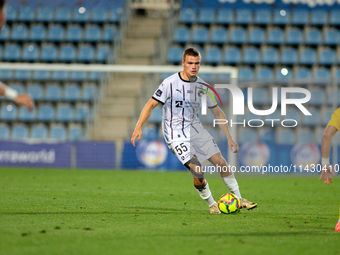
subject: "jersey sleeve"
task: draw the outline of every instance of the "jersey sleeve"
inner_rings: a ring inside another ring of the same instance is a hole
[[[334,111],[331,117],[331,119],[328,123],[327,126],[332,126],[336,128],[338,131],[340,127],[340,108],[338,108],[338,109]]]
[[[164,104],[168,97],[168,90],[167,81],[166,83],[165,79],[155,92],[152,97],[152,98],[160,103]]]
[[[209,108],[213,108],[217,106],[217,104],[214,93],[211,89],[206,90],[209,92],[207,96],[207,107]]]

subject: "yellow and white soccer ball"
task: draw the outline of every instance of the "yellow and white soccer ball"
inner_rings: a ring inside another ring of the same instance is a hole
[[[241,205],[240,201],[235,195],[231,193],[228,193],[221,196],[218,201],[218,205],[219,209],[222,213],[229,214],[236,213],[240,211]]]

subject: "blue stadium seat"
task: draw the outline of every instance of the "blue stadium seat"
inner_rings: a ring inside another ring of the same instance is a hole
[[[57,22],[64,22],[66,23],[70,21],[71,19],[71,10],[67,8],[57,8],[55,12],[55,16],[54,20]]]
[[[15,105],[9,104],[2,104],[1,111],[1,117],[0,119],[4,121],[14,121],[16,119],[17,115],[17,107]]]
[[[39,56],[40,50],[38,45],[34,44],[28,44],[23,47],[23,51],[22,60],[24,61],[28,61],[32,62],[37,61]]]
[[[80,89],[78,85],[70,84],[72,85],[66,85],[65,87],[63,100],[68,101],[74,102],[80,99]]]
[[[5,41],[9,40],[10,36],[10,29],[8,25],[6,24],[3,28],[0,33],[0,41]]]
[[[108,26],[104,27],[104,30],[102,40],[104,42],[112,42],[115,38],[119,38],[119,32],[115,26]]]
[[[257,25],[270,25],[271,23],[271,11],[267,9],[256,9],[255,12],[254,24]]]
[[[230,43],[237,44],[242,44],[246,42],[246,30],[243,28],[238,27],[233,29],[231,34]]]
[[[293,73],[291,69],[286,67],[285,68],[287,71],[287,73],[283,72],[284,71],[282,67],[278,67],[276,71],[276,77],[278,82],[288,82],[286,81],[292,79],[293,75]]]
[[[216,23],[222,25],[227,25],[233,23],[234,18],[233,17],[233,13],[232,9],[228,8],[222,8],[218,10],[217,16]]]
[[[10,6],[9,5],[6,9],[6,17],[7,21],[11,22],[16,21],[17,17],[17,10],[14,8]]]
[[[20,94],[26,93],[25,92],[24,85],[21,83],[16,83],[14,84],[10,84],[10,87],[14,89]]]
[[[29,86],[28,84],[27,92],[33,99],[33,100],[37,101],[38,100],[42,100],[43,98],[43,89],[42,85],[38,84],[30,84]]]
[[[250,33],[248,43],[250,44],[259,45],[264,43],[265,41],[265,31],[261,28],[254,28],[250,30]]]
[[[90,62],[94,61],[95,55],[94,51],[94,47],[91,45],[81,45],[78,52],[77,59],[78,62],[90,63]]]
[[[8,125],[4,124],[0,124],[0,140],[5,140],[9,139],[10,130]]]
[[[277,49],[275,48],[267,47],[269,48],[265,48],[262,53],[262,58],[261,63],[267,65],[273,65],[279,63],[279,53]]]
[[[36,25],[32,25],[31,28],[29,36],[29,40],[31,41],[40,42],[44,40],[46,36],[46,27],[44,25],[40,24],[34,24]]]
[[[239,48],[235,47],[228,47],[225,52],[224,60],[224,64],[238,64],[241,60],[241,52]]]
[[[242,128],[239,133],[238,137],[240,138],[238,140],[240,144],[244,143],[251,142],[253,143],[257,141],[257,137],[256,132],[254,128]]]
[[[192,40],[190,40],[194,43],[199,44],[204,44],[208,42],[209,34],[209,32],[207,28],[203,27],[195,27],[193,31]]]
[[[311,77],[311,70],[307,68],[299,67],[296,69],[295,76],[298,79],[310,79]]]
[[[222,58],[221,48],[212,46],[206,49],[206,52],[204,61],[206,64],[210,64],[215,65],[221,62]]]
[[[238,78],[241,80],[250,80],[254,79],[254,72],[253,68],[249,67],[241,67],[237,70],[239,70]]]
[[[84,23],[88,21],[89,19],[89,12],[85,7],[81,7],[76,9],[73,11],[73,16],[72,18],[73,22],[80,23]]]
[[[19,140],[28,138],[28,127],[27,125],[19,124],[14,124],[12,130],[12,139],[15,140]]]
[[[236,9],[236,24],[246,25],[251,23],[252,21],[252,14],[253,14],[251,10],[249,9]]]
[[[314,143],[315,141],[314,136],[314,132],[310,130],[301,130],[298,134],[297,138],[297,142],[304,143]]]
[[[76,126],[72,125],[71,127],[70,125],[69,131],[69,135],[68,140],[72,141],[76,141],[81,140],[82,136],[82,127],[80,126]]]
[[[108,16],[107,11],[104,9],[98,8],[94,8],[92,11],[92,16],[90,16],[90,21],[94,23],[103,23],[107,20]]]
[[[110,13],[112,14],[108,16],[108,22],[113,23],[119,23],[122,17],[121,15],[120,8],[115,8],[117,9],[112,9]]]
[[[0,70],[0,79],[3,80],[11,80],[13,77],[13,70],[1,69]]]
[[[68,79],[69,73],[66,71],[54,71],[52,75],[52,80],[55,81],[66,81]]]
[[[285,48],[282,50],[281,57],[281,64],[289,65],[293,65],[296,64],[298,59],[297,54],[297,50],[293,48]]]
[[[317,10],[312,10],[310,14],[311,14],[311,22],[310,22],[312,26],[322,26],[327,24],[328,22],[328,15],[327,11],[323,10],[321,10],[315,9]]]
[[[31,133],[30,137],[34,139],[47,139],[47,135],[48,131],[46,126],[45,125],[37,124],[35,125],[33,125],[31,129]]]
[[[91,26],[86,27],[84,41],[87,42],[99,42],[101,38],[101,30],[99,26],[95,25],[89,25]]]
[[[49,22],[53,20],[53,12],[51,8],[47,7],[40,7],[37,9],[37,13],[36,20],[38,22]]]
[[[273,72],[272,68],[268,67],[259,67],[257,70],[256,75],[258,79],[272,79],[273,77]]]
[[[64,62],[73,62],[75,60],[76,56],[76,50],[75,46],[65,44],[67,45],[62,45],[60,50],[59,61]]]
[[[309,12],[306,10],[299,9],[297,10],[293,10],[292,13],[292,24],[300,26],[299,25],[303,26],[307,24],[308,24],[309,20]]]
[[[269,143],[275,143],[275,129],[269,128],[261,128],[259,132],[259,141],[264,142],[268,144]]]
[[[162,108],[160,107],[155,107],[150,116],[148,120],[148,122],[157,124],[160,123],[161,123],[162,119]]]
[[[82,32],[83,34],[82,27],[79,25],[69,25],[66,32],[66,41],[71,42],[79,42],[82,38]]]
[[[28,37],[28,29],[26,25],[18,24],[14,24],[12,28],[11,39],[13,41],[26,41]]]
[[[37,70],[35,72],[34,71],[33,80],[38,81],[45,81],[49,80],[50,76],[50,71],[46,70]]]
[[[20,60],[20,55],[21,49],[19,45],[17,44],[7,44],[5,47],[4,51],[3,60],[6,61],[16,61]]]
[[[263,88],[264,87],[260,88],[253,88],[253,105],[265,105],[267,103],[269,96],[268,97],[268,92],[267,88]],[[256,118],[261,118],[260,116]],[[249,98],[249,95],[248,96]]]
[[[304,116],[303,125],[306,126],[318,126],[320,122],[320,109],[308,109],[308,111],[313,115],[308,115]]]
[[[189,24],[191,24],[195,22],[196,18],[196,11],[192,9],[186,8],[188,9],[182,9],[180,13],[179,20],[180,23]]]
[[[214,23],[215,14],[214,9],[207,8],[203,8],[199,10],[198,23],[201,24],[206,24],[208,25]]]
[[[302,30],[301,30],[297,28],[289,28],[287,32],[286,44],[289,45],[300,45],[302,43],[303,39]]]
[[[45,100],[50,101],[57,101],[61,100],[61,90],[62,90],[60,86],[55,84],[51,84],[53,85],[48,85],[46,89]]]
[[[33,22],[35,18],[35,14],[34,10],[30,7],[28,6],[24,6],[26,7],[21,7],[19,10],[19,14],[17,20],[17,21],[22,22]]]
[[[322,125],[322,126],[326,126],[330,120],[331,118],[332,113],[333,115],[334,110],[332,109],[325,109],[325,110],[322,115],[322,121],[321,119]]]
[[[286,114],[287,115],[283,117],[286,119],[291,119],[295,120],[299,123],[300,123],[302,118],[302,114],[300,110],[295,108],[293,109],[287,109]],[[288,125],[293,125],[296,123],[292,121],[291,123],[290,121],[288,122],[287,120],[286,124],[287,126],[289,122],[290,124]]]
[[[315,73],[315,77],[317,80],[319,85],[325,85],[329,82],[331,77],[330,73],[330,69],[328,68],[316,68]]]
[[[62,140],[66,140],[66,128],[64,126],[58,125],[52,125],[50,131],[50,137],[51,139]]]
[[[40,105],[38,113],[37,121],[49,122],[53,120],[54,120],[55,113],[55,109],[54,109],[53,105],[42,104],[44,105]]]
[[[279,45],[283,43],[284,41],[284,35],[282,29],[278,28],[271,28],[268,33],[267,44],[272,45]]]
[[[86,80],[87,72],[85,71],[73,71],[72,73],[71,71],[70,80],[71,81],[82,81]]]
[[[86,105],[77,105],[76,109],[76,113],[75,120],[77,122],[84,122],[87,118],[89,114],[89,107]]]
[[[227,29],[219,27],[214,27],[212,31],[211,43],[214,44],[224,44],[226,43],[228,38],[227,37]]]
[[[29,70],[17,70],[14,77],[15,80],[20,80],[24,81],[32,79],[31,78],[31,71]]]
[[[311,95],[311,100],[307,103],[314,106],[319,106],[323,105],[326,101],[326,97],[325,90],[320,88],[312,88],[314,89],[310,89]]]
[[[58,24],[50,25],[48,33],[47,38],[48,41],[59,42],[63,41],[64,39],[64,27],[62,25]]]
[[[179,63],[182,61],[183,48],[179,46],[174,46],[169,49],[169,50],[167,58],[167,62],[178,64]]]
[[[88,80],[91,81],[99,81],[100,77],[100,76],[99,72],[90,72]]]
[[[95,57],[95,61],[98,62],[104,63],[108,60],[110,53],[111,55],[110,50],[110,46],[108,45],[98,45],[97,47],[97,51]]]
[[[56,120],[62,122],[68,122],[72,121],[74,117],[73,114],[74,110],[72,106],[70,105],[60,105],[57,110],[57,115]]]
[[[254,65],[259,62],[260,62],[260,54],[258,48],[250,47],[248,47],[244,49],[243,59],[243,63],[245,64],[249,64]]]
[[[200,73],[200,79],[201,77],[204,81],[208,81],[216,79],[216,74],[212,73],[202,73],[201,75]]]
[[[334,64],[336,59],[336,55],[334,50],[330,48],[324,48],[319,51],[319,64],[322,65],[332,65]]]
[[[338,45],[338,44],[340,40],[340,35],[338,30],[330,28],[329,30],[328,28],[325,34],[324,41],[324,45],[329,46],[333,46]]]
[[[32,108],[34,109],[32,111],[28,111],[25,107],[20,107],[19,116],[18,120],[21,121],[30,122],[35,120],[36,112],[36,108]]]
[[[55,62],[57,59],[57,54],[58,50],[56,46],[56,45],[51,44],[53,45],[43,45],[42,48],[41,52],[40,61],[45,62]]]
[[[308,45],[313,45],[315,46],[321,44],[322,39],[321,30],[317,29],[313,28],[315,29],[308,29],[305,40],[305,44]]]
[[[316,51],[314,49],[310,48],[303,48],[301,51],[300,57],[300,61],[299,61],[301,65],[313,65],[316,61]]]
[[[290,20],[290,15],[289,11],[285,10],[275,9],[274,11],[273,24],[276,25],[285,25],[289,24]]]
[[[176,28],[174,36],[174,42],[177,43],[185,43],[189,41],[190,39],[190,32],[189,28],[183,27],[179,27],[177,28]]]
[[[333,26],[339,26],[340,24],[340,10],[336,9],[335,9],[331,11],[330,12],[330,20],[329,24]]]
[[[82,100],[89,101],[90,101],[97,97],[97,87],[94,85],[85,85],[83,89]]]

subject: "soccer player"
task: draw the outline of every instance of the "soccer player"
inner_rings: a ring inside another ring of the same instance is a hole
[[[0,95],[10,99],[14,101],[14,103],[20,106],[23,106],[29,110],[32,110],[34,106],[34,102],[30,96],[26,94],[18,94],[18,92],[4,84],[5,83],[0,82]],[[0,30],[2,29],[6,22],[5,9],[5,0],[0,0]]]
[[[216,119],[226,119],[225,115],[210,96],[212,92],[209,87],[202,79],[197,76],[200,67],[201,55],[197,49],[193,48],[188,48],[184,51],[182,61],[183,71],[174,74],[164,80],[152,97],[147,103],[142,111],[132,136],[131,141],[134,147],[136,138],[140,139],[142,134],[141,128],[151,114],[153,109],[159,104],[163,104],[162,119],[162,129],[165,140],[169,148],[177,157],[181,162],[193,175],[194,185],[200,196],[207,202],[211,213],[218,214],[220,213],[216,202],[212,196],[208,183],[205,179],[201,163],[208,160],[217,168],[228,170],[228,165],[212,136],[203,127],[198,117],[198,114],[201,108],[201,96],[206,93],[207,102],[207,106],[214,115]],[[221,178],[230,191],[240,199],[242,208],[253,209],[258,205],[241,197],[239,187],[234,175],[230,170],[228,171],[220,171]],[[236,153],[239,149],[238,145],[231,136],[227,125],[219,125],[228,139],[228,146],[233,153]]]
[[[322,153],[322,169],[321,174],[319,180],[321,181],[323,178],[324,183],[329,185],[329,183],[333,183],[332,176],[333,175],[334,177],[334,171],[332,170],[332,166],[330,165],[329,160],[331,146],[332,138],[339,129],[340,127],[340,107],[333,112],[331,119],[327,125],[323,135],[322,138],[322,147],[321,145]]]

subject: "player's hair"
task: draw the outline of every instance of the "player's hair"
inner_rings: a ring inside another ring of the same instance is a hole
[[[188,48],[186,48],[183,53],[183,61],[185,61],[186,57],[187,56],[191,56],[195,57],[199,56],[201,59],[201,55],[200,53],[196,48],[190,47]]]
[[[4,6],[6,1],[4,0],[0,0],[0,9],[4,8]]]

